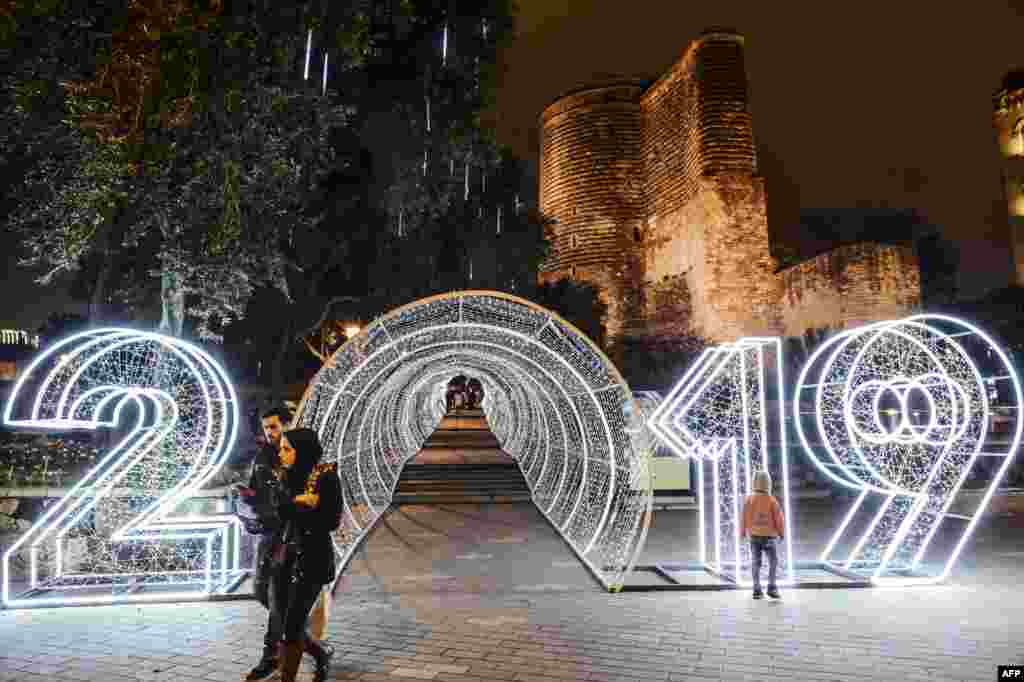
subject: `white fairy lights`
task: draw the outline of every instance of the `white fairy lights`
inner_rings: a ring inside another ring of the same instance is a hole
[[[938,315],[920,315],[852,329],[832,337],[811,356],[799,376],[791,414],[801,445],[818,468],[833,481],[860,493],[815,562],[805,562],[864,582],[905,585],[945,580],[1003,477],[1021,441],[1021,385],[1009,358],[987,334],[960,319]],[[783,386],[781,350],[776,339],[746,339],[707,350],[648,419],[648,427],[679,456],[697,458],[700,502],[700,558],[707,568],[743,585],[748,556],[736,530],[739,502],[750,490],[751,472],[762,467],[772,470],[780,484],[787,524],[784,557],[792,557],[787,461],[784,413],[771,430],[778,433],[778,446],[768,449],[766,388]],[[990,479],[980,505],[970,514],[950,513],[952,501],[982,456],[1000,458],[1002,463]],[[966,522],[951,551],[927,553],[941,525]],[[762,354],[770,345],[776,359],[774,371],[768,372]],[[997,400],[1002,433],[991,433]],[[862,528],[847,535],[853,519],[863,519]],[[787,562],[787,580],[794,581],[794,561]],[[704,480],[709,468],[713,480],[708,496]],[[925,563],[937,564],[937,570],[923,571]],[[779,462],[768,460],[771,451],[778,452]],[[785,396],[774,397],[782,412]]]
[[[781,345],[776,338],[745,338],[737,342],[706,349],[671,392],[649,417],[648,426],[679,457],[697,459],[697,487],[699,501],[700,561],[707,568],[738,584],[749,584],[750,549],[740,538],[742,502],[752,491],[753,473],[761,468],[771,471],[777,483],[775,493],[783,503],[786,524],[785,541],[780,557],[784,585],[793,581],[791,517],[789,504],[787,448],[783,420]],[[778,416],[768,415],[773,403],[779,411]],[[704,482],[710,476],[710,491]]]
[[[31,364],[15,385],[3,414],[6,426],[53,431],[111,429],[115,443],[93,469],[3,554],[2,598],[6,606],[21,607],[203,598],[240,581],[240,528],[233,516],[182,514],[175,511],[213,477],[233,449],[238,427],[238,408],[234,390],[223,369],[201,348],[172,337],[127,329],[88,330],[51,346]],[[11,596],[11,556],[27,550],[30,558],[30,590],[21,596]],[[74,557],[70,556],[69,542],[79,547]]]
[[[943,580],[951,569],[1010,464],[1021,440],[1021,385],[1011,362],[989,335],[959,319],[938,315],[920,315],[846,331],[828,340],[812,356],[799,376],[793,410],[800,441],[819,469],[837,483],[860,492],[855,503],[819,557],[820,561],[879,583],[905,583]],[[954,498],[983,454],[1003,460],[991,479],[981,504],[969,515],[949,513]],[[922,579],[918,570],[938,529],[945,523],[967,523],[949,554],[929,557],[941,567]],[[1005,428],[997,437],[990,432],[993,421],[993,396],[999,401]],[[867,527],[847,539],[846,532],[852,519],[869,519]]]
[[[528,483],[537,506],[599,580],[609,589],[618,589],[639,550],[650,505],[650,486],[638,490],[647,462],[633,435],[643,427],[628,387],[611,364],[589,340],[557,316],[522,299],[494,292],[468,291],[437,296],[397,309],[369,325],[334,354],[333,363],[316,374],[304,397],[297,422],[319,431],[327,456],[337,460],[346,488],[344,521],[336,543],[345,558],[388,508],[404,464],[418,452],[445,414],[444,391],[448,381],[458,373],[479,378],[483,385],[485,415],[503,450],[515,458]]]

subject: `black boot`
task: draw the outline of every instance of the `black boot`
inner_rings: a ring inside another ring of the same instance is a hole
[[[245,678],[248,681],[256,681],[268,679],[276,673],[280,665],[280,660],[277,654],[277,646],[265,645],[262,656],[259,662]]]
[[[327,682],[331,660],[334,654],[333,648],[318,640],[312,637],[311,633],[307,630],[304,642],[305,652],[309,654],[314,658],[316,667],[313,678],[313,682]]]

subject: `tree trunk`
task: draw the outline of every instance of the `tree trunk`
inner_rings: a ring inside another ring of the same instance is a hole
[[[165,270],[161,277],[161,290],[162,316],[159,328],[159,332],[177,337],[181,337],[184,318],[184,295],[179,276],[175,273]]]
[[[98,326],[105,321],[105,317],[104,313],[106,301],[107,282],[109,279],[113,269],[112,263],[113,259],[109,251],[104,253],[101,266],[97,275],[95,285],[90,299],[88,316],[90,326]]]
[[[109,283],[114,270],[114,264],[117,253],[117,245],[123,235],[122,222],[125,218],[125,206],[119,206],[111,217],[102,221],[98,238],[99,247],[100,263],[89,302],[88,317],[90,326],[97,326],[103,323],[105,319],[107,293],[110,287]]]
[[[270,401],[272,405],[279,405],[285,399],[284,370],[284,364],[287,358],[288,351],[293,341],[295,324],[290,310],[285,316],[285,322],[279,342],[270,366]]]

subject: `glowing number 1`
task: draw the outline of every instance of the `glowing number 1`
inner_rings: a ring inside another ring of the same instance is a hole
[[[239,523],[230,516],[175,514],[177,508],[213,477],[233,448],[238,429],[238,407],[234,390],[223,369],[202,349],[174,337],[113,327],[80,333],[50,347],[30,365],[16,383],[4,412],[5,425],[54,432],[104,427],[127,430],[84,477],[3,554],[3,603],[15,607],[183,599],[210,595],[239,579]],[[27,553],[30,564],[30,590],[20,597],[11,598],[12,556]]]
[[[742,504],[746,496],[752,492],[753,473],[760,469],[773,470],[781,480],[777,483],[775,493],[785,507],[785,541],[779,550],[784,579],[779,584],[790,584],[793,580],[789,504],[787,451],[782,406],[784,402],[781,363],[781,344],[777,338],[745,338],[736,342],[707,349],[649,418],[648,425],[678,456],[697,459],[697,483],[700,520],[700,561],[708,568],[741,585],[749,584],[750,553],[748,545],[740,540]],[[711,476],[710,490],[705,494],[705,476]],[[777,413],[772,416],[770,398],[774,399]]]
[[[797,382],[794,418],[801,443],[818,467],[835,482],[860,492],[858,497],[818,559],[870,581],[905,584],[945,579],[1007,469],[1021,441],[1021,386],[1011,362],[989,336],[963,321],[941,315],[922,315],[856,328],[832,337],[810,357]],[[991,477],[980,505],[964,514],[949,511],[966,478],[981,461],[995,461],[999,468]],[[944,550],[931,557],[940,567],[923,578],[919,568],[937,532],[947,519],[956,524],[967,521],[952,550]],[[854,518],[867,523],[853,532],[847,533]],[[1004,427],[998,435],[989,431],[996,422]]]

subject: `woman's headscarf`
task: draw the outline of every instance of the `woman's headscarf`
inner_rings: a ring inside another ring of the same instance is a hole
[[[755,473],[753,480],[753,490],[760,493],[771,494],[772,480],[768,471],[764,470],[760,470]]]
[[[287,473],[287,485],[293,495],[303,494],[307,478],[322,458],[323,450],[316,432],[307,428],[299,428],[287,431],[283,434],[296,453],[296,461]]]

